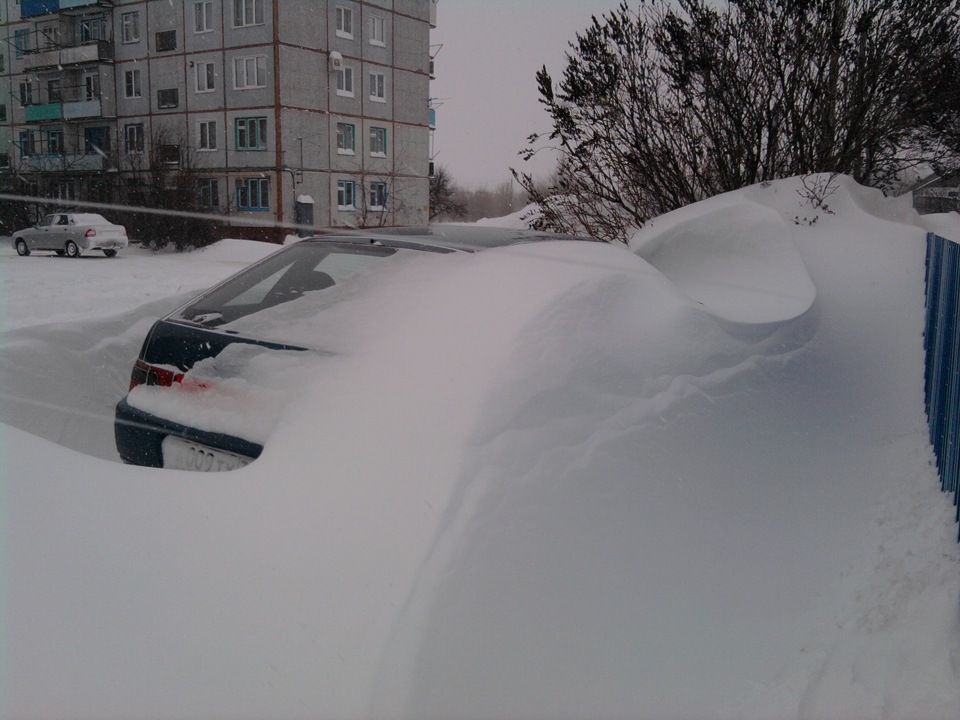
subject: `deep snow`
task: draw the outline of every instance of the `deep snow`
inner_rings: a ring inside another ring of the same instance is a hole
[[[679,210],[637,233],[629,248],[555,243],[412,263],[376,280],[302,326],[338,354],[295,368],[297,393],[263,432],[269,437],[262,459],[239,471],[215,476],[127,467],[111,462],[110,415],[151,318],[271,248],[232,240],[195,254],[155,256],[133,248],[115,259],[17,258],[10,247],[0,250],[4,329],[0,342],[3,613],[0,716],[517,717],[956,718],[960,713],[960,559],[950,500],[940,492],[923,418],[923,231],[909,206],[843,181],[812,226],[793,219],[813,216],[790,181],[755,187]],[[954,214],[923,221],[960,241],[960,220]],[[245,381],[275,384],[276,374],[254,365]]]

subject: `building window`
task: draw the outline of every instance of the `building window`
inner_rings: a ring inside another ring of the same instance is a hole
[[[240,27],[264,24],[264,5],[263,0],[233,0],[234,14],[233,23],[234,27]]]
[[[353,9],[339,6],[336,9],[336,36],[351,39],[353,38]]]
[[[158,160],[163,164],[172,166],[179,165],[180,161],[180,145],[165,144],[163,145],[158,145],[156,149],[156,155]]]
[[[369,141],[371,156],[380,157],[386,157],[387,145],[387,132],[386,128],[378,127],[371,127]]]
[[[140,38],[140,11],[134,11],[132,12],[126,12],[121,15],[121,38],[123,44],[127,44],[139,42]]]
[[[381,210],[386,207],[387,195],[387,184],[384,182],[374,182],[370,184],[369,195],[369,208],[375,210]]]
[[[91,127],[84,129],[84,145],[85,153],[90,154],[98,154],[102,155],[108,152],[110,148],[108,127]]]
[[[39,92],[39,88],[35,89],[35,85],[33,81],[20,82],[19,88],[20,104],[23,106],[33,105],[38,98]]]
[[[218,179],[212,178],[200,178],[197,183],[197,197],[198,207],[205,209],[219,209],[219,184]]]
[[[269,210],[269,178],[243,178],[236,180],[236,200],[238,209],[254,211],[262,211]]]
[[[35,135],[33,131],[20,131],[19,136],[19,147],[21,157],[28,157],[36,154],[36,148]]]
[[[386,102],[386,74],[379,72],[371,72],[369,75],[369,85],[370,99],[375,102]]]
[[[93,18],[83,18],[80,22],[80,39],[81,43],[85,44],[108,39],[107,25],[105,17],[95,17]]]
[[[5,103],[0,103],[0,122],[7,122],[7,107]]]
[[[88,101],[100,98],[100,77],[98,73],[94,72],[84,74],[82,87],[83,99]]]
[[[29,41],[30,37],[30,31],[27,29],[18,29],[14,31],[14,40],[15,54],[17,58],[21,57],[30,49],[30,45]]]
[[[129,99],[142,97],[141,78],[141,69],[133,69],[125,71],[124,80],[124,97]]]
[[[5,56],[6,55],[1,52],[0,53],[0,73],[5,72]]]
[[[235,148],[240,151],[253,150],[267,150],[267,119],[263,117],[252,117],[250,118],[236,118],[235,123]]]
[[[10,168],[10,157],[9,153],[0,153],[0,167],[5,168]]]
[[[39,30],[40,35],[43,39],[43,49],[49,50],[50,49],[58,48],[60,44],[60,31],[59,24],[41,27]]]
[[[355,150],[355,126],[347,123],[337,123],[337,149],[339,154],[354,154]]]
[[[155,47],[157,52],[164,52],[175,51],[177,48],[177,37],[175,29],[170,31],[157,32],[155,36]]]
[[[234,71],[234,89],[243,89],[265,87],[265,74],[266,56],[261,55],[259,56],[239,57],[235,58],[233,63]]]
[[[337,73],[337,95],[354,97],[353,80],[353,67],[343,66]]]
[[[142,123],[128,124],[124,126],[124,145],[126,153],[132,154],[137,153],[142,153],[144,150],[144,127]]]
[[[198,128],[198,146],[200,150],[205,150],[210,151],[218,149],[217,132],[217,126],[215,120],[200,122]]]
[[[201,93],[215,91],[215,72],[214,63],[210,62],[198,62],[195,64],[196,78],[196,92]]]
[[[64,133],[62,129],[52,129],[47,132],[47,154],[52,155],[64,155]]]
[[[196,33],[212,32],[213,28],[213,5],[211,0],[207,0],[194,3],[194,27]]]
[[[62,101],[61,82],[59,78],[47,80],[47,91],[48,103],[59,103]]]
[[[163,109],[177,108],[179,104],[178,92],[178,88],[173,88],[169,89],[162,89],[157,91],[157,102],[158,108]]]
[[[372,15],[369,18],[369,41],[371,45],[382,46],[386,46],[385,23],[385,18],[380,16]]]
[[[76,199],[76,182],[71,179],[66,180],[59,180],[51,184],[50,188],[51,194],[51,198],[59,200],[71,201]],[[66,224],[66,216],[61,215],[60,224]]]
[[[337,182],[337,202],[338,210],[342,211],[355,209],[355,183],[352,181],[342,180]]]

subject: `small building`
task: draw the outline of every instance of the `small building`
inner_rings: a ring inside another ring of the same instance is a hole
[[[953,211],[960,212],[960,170],[952,172],[939,174],[932,174],[916,182],[910,189],[912,191],[914,208],[921,214],[943,213]]]
[[[62,203],[81,200],[146,205],[156,184],[190,183],[190,209],[223,215],[236,235],[278,237],[283,232],[265,227],[306,217],[317,227],[420,225],[428,219],[430,34],[436,0],[0,0],[0,30],[7,41],[0,48],[0,178],[6,176],[5,188]],[[313,200],[308,212],[296,202],[304,196]]]

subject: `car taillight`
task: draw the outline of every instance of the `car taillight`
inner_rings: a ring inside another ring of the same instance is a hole
[[[95,229],[93,228],[89,228],[85,233],[85,237],[95,237],[97,233]]]
[[[139,358],[135,363],[131,377],[129,388],[131,390],[140,385],[170,387],[175,383],[181,383],[184,377],[184,373],[167,368],[151,365]]]

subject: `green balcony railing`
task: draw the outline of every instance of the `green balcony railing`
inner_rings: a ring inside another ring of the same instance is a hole
[[[63,106],[61,102],[35,105],[28,105],[24,108],[25,112],[25,118],[27,122],[37,122],[62,119],[63,115]]]

